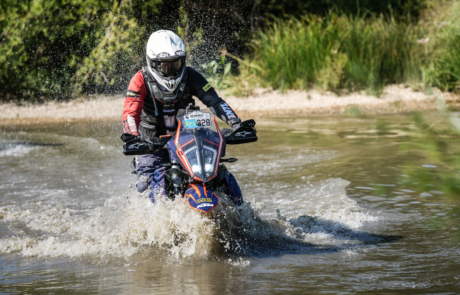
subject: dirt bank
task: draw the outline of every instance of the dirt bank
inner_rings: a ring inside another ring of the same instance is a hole
[[[460,96],[436,91],[430,95],[407,88],[402,85],[393,85],[386,87],[380,99],[362,92],[338,96],[332,93],[326,93],[315,90],[303,91],[290,90],[285,93],[261,89],[256,91],[254,95],[247,97],[240,97],[228,96],[222,93],[224,98],[241,117],[290,116],[294,115],[298,116],[312,114],[335,114],[349,112],[378,113],[397,113],[420,110],[434,109],[447,104],[460,102]],[[123,96],[101,96],[96,98],[77,99],[69,102],[60,103],[52,102],[41,104],[31,104],[20,106],[10,103],[0,104],[0,125],[24,123],[49,122],[59,121],[121,119],[124,100]]]

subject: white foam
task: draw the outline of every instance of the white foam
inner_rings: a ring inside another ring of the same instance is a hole
[[[28,229],[21,232],[15,237],[0,239],[0,253],[18,253],[27,257],[91,257],[95,261],[103,261],[112,257],[127,259],[137,253],[154,249],[173,259],[194,258],[202,258],[206,259],[229,252],[234,254],[251,252],[253,247],[262,247],[266,244],[274,242],[285,243],[287,248],[291,242],[318,245],[338,245],[360,243],[348,237],[366,222],[380,220],[358,206],[356,202],[346,195],[345,188],[349,182],[339,179],[331,179],[311,187],[304,198],[297,198],[293,208],[303,208],[301,213],[292,211],[284,217],[282,212],[288,212],[282,206],[276,217],[263,214],[264,203],[246,202],[240,212],[226,197],[220,197],[220,204],[212,213],[206,215],[190,209],[183,199],[158,201],[154,204],[145,196],[128,195],[109,199],[104,206],[93,209],[85,209],[75,210],[39,202],[31,205],[27,208],[14,205],[0,207],[0,218],[7,222],[19,224]]]
[[[4,149],[0,150],[0,157],[7,157],[11,156],[16,157],[20,157],[25,155],[31,151],[36,149],[39,147],[35,146],[30,146],[22,144],[7,144]]]
[[[28,229],[43,232],[39,239],[33,239],[28,236],[16,238],[8,238],[0,241],[0,252],[5,253],[18,252],[25,256],[55,257],[59,256],[78,257],[90,255],[98,257],[111,256],[128,258],[145,246],[165,249],[175,258],[206,255],[211,250],[213,241],[212,237],[215,225],[210,218],[190,209],[183,200],[152,203],[148,198],[134,197],[128,202],[125,197],[112,198],[102,207],[86,212],[76,211],[60,207],[38,207],[33,210],[23,210],[16,206],[12,206],[0,208],[0,218],[6,221],[15,222],[23,222]]]

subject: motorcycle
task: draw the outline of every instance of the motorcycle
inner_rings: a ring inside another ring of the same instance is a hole
[[[170,162],[161,164],[164,169],[164,193],[168,198],[173,199],[178,195],[185,199],[190,208],[203,212],[209,212],[219,204],[219,200],[216,194],[218,192],[229,195],[229,188],[225,180],[226,167],[223,163],[232,163],[238,160],[234,158],[224,159],[227,144],[243,144],[257,141],[257,136],[255,128],[255,121],[251,119],[241,122],[236,130],[224,128],[220,130],[214,115],[207,111],[201,111],[199,107],[189,105],[184,114],[177,116],[178,127],[175,134],[151,138],[143,138],[125,133],[121,137],[124,143],[123,148],[123,154],[127,156],[153,153],[165,147],[168,151]]]

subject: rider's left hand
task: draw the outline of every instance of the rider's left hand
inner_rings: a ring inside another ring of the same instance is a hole
[[[239,118],[232,118],[231,121],[231,126],[233,130],[234,131],[235,131],[240,127],[241,119]]]

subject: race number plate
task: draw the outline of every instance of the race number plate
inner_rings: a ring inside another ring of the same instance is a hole
[[[197,128],[204,127],[202,128],[207,128],[211,127],[211,117],[209,113],[198,112],[195,112],[185,115],[185,127],[188,129]]]

